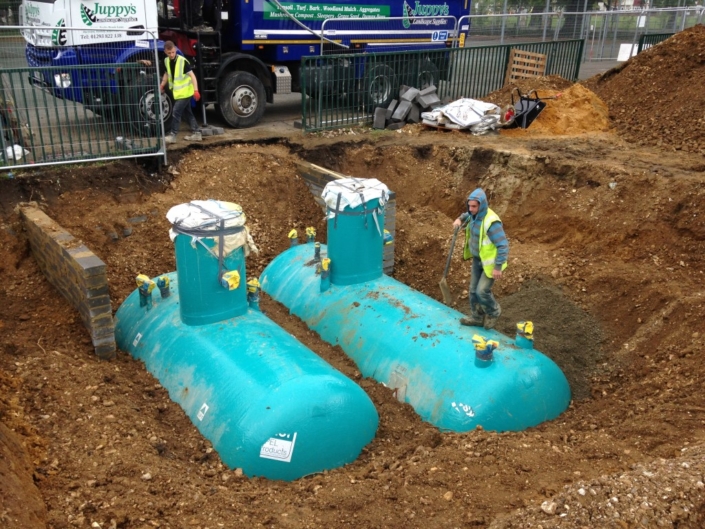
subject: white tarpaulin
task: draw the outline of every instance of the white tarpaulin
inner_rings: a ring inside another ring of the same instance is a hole
[[[379,204],[382,208],[386,203],[389,193],[388,187],[377,179],[351,178],[333,180],[326,185],[321,195],[329,210],[328,218],[335,218],[335,210],[342,210],[346,207],[353,209],[363,204],[375,199],[379,199]]]
[[[214,238],[216,243],[212,253],[217,254],[219,236],[218,231],[222,228],[234,228],[241,227],[245,228],[236,233],[224,236],[223,253],[227,255],[238,248],[244,246],[246,257],[251,251],[255,253],[259,252],[245,224],[246,218],[241,206],[234,203],[214,200],[196,200],[183,204],[172,207],[168,212],[166,216],[172,225],[188,233],[191,229],[199,235],[191,235],[194,242],[204,238]],[[171,227],[170,236],[172,242],[180,232]],[[207,232],[213,232],[212,236]]]
[[[463,98],[428,112],[421,113],[421,117],[426,120],[441,123],[447,122],[448,120],[464,128],[480,123],[485,115],[490,114],[495,114],[499,115],[501,108],[494,104],[467,98]]]

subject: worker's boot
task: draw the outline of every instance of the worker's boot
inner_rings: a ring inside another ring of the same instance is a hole
[[[192,134],[185,137],[185,140],[190,141],[202,141],[202,134],[200,131],[196,131],[192,133]]]
[[[487,330],[493,329],[495,326],[501,314],[501,309],[498,305],[498,311],[496,315],[494,316],[490,316],[486,315],[484,321],[484,328]]]
[[[484,319],[483,316],[479,316],[469,315],[471,316],[461,318],[460,321],[461,325],[470,326],[482,327],[484,323]]]

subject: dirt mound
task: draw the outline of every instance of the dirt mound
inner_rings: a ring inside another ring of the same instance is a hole
[[[516,87],[525,96],[535,89],[537,96],[546,102],[545,108],[528,129],[500,129],[500,135],[511,137],[530,137],[574,135],[601,132],[609,129],[609,112],[607,106],[596,94],[580,84],[574,84],[558,76],[550,76],[533,79],[521,80],[492,93],[482,99],[496,104],[503,108],[512,103],[512,93]],[[514,92],[514,102],[518,101],[518,95]]]
[[[705,102],[705,26],[699,25],[681,32],[661,43],[637,55],[619,67],[585,82],[586,86],[592,90],[608,105],[613,123],[622,136],[638,145],[660,146],[683,151],[705,153],[705,121],[700,110]]]

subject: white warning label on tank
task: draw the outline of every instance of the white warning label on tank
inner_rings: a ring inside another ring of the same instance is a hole
[[[205,403],[203,403],[203,404],[200,408],[197,414],[198,421],[202,421],[209,409],[209,406]]]
[[[270,437],[262,446],[260,450],[260,457],[270,459],[286,462],[290,462],[292,457],[296,441],[297,433],[291,434],[277,434],[273,437]]]

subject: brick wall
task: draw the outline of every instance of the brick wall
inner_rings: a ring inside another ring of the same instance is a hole
[[[111,359],[115,357],[116,348],[112,310],[106,274],[106,265],[85,246],[62,228],[38,208],[30,206],[21,207],[21,212],[33,254],[43,272],[48,279],[80,314],[83,322],[90,334],[96,354],[102,359]]]
[[[326,212],[326,206],[321,196],[323,189],[327,183],[336,179],[345,178],[349,177],[307,162],[298,162],[297,165],[299,174],[303,179],[309,189],[314,196],[315,201],[321,206],[324,212]],[[390,190],[389,199],[385,207],[385,223],[384,227],[394,238],[396,227],[396,196],[394,192]],[[394,268],[394,251],[395,243],[393,242],[384,246],[383,253],[383,269],[385,274],[392,275]]]

